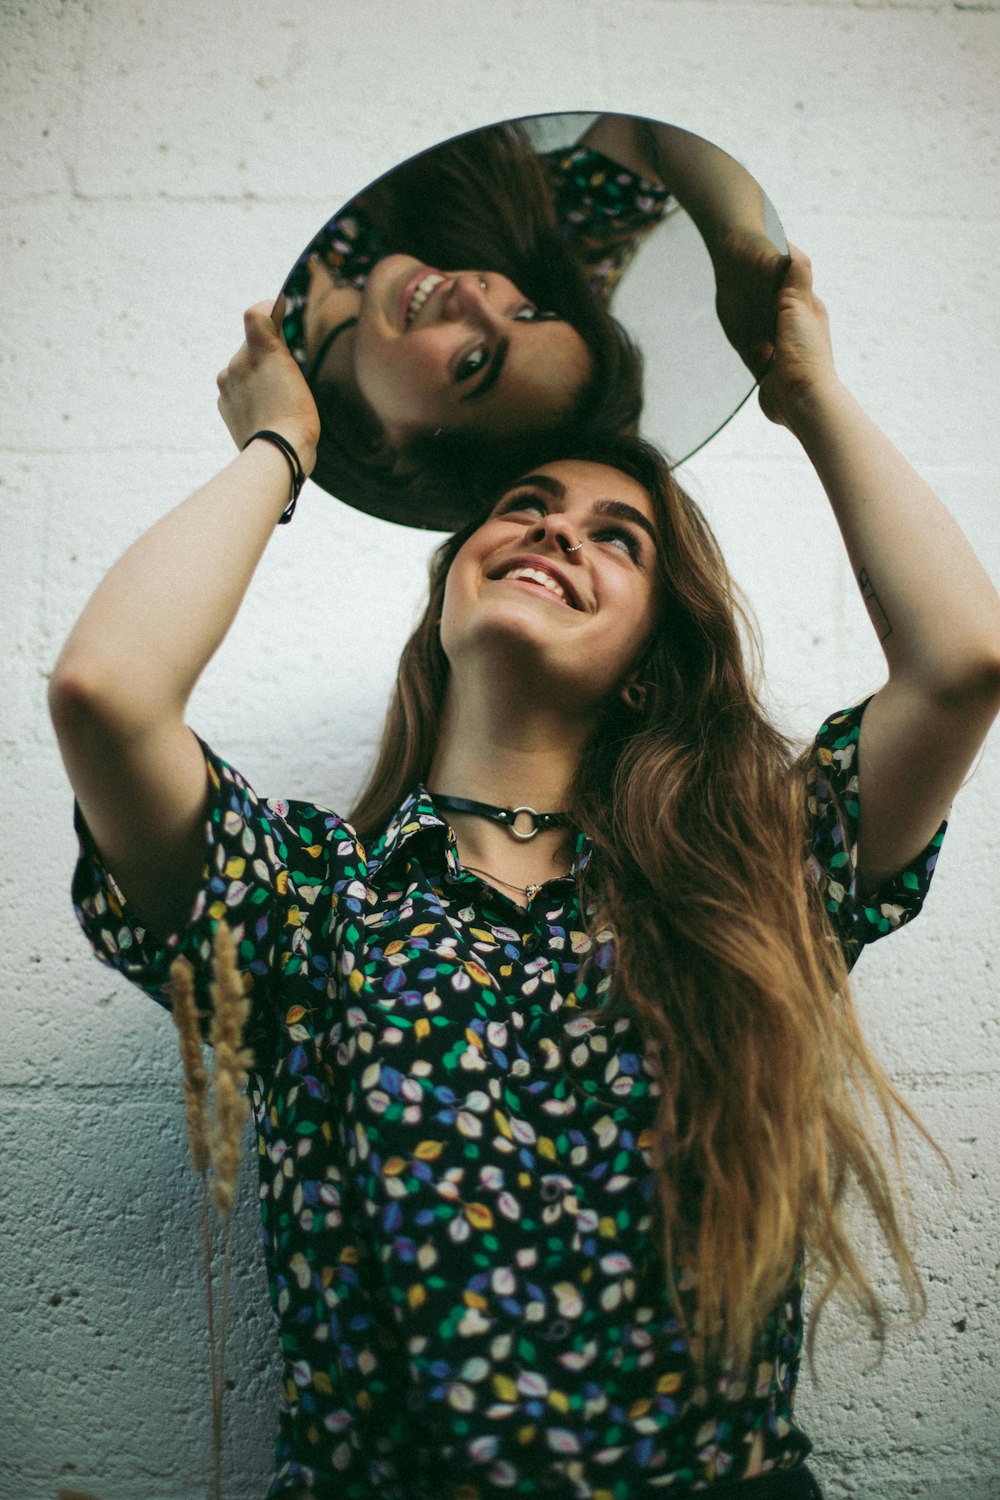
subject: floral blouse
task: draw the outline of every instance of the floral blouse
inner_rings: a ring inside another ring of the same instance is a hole
[[[591,288],[598,296],[609,297],[637,248],[641,234],[655,226],[663,216],[670,194],[662,185],[642,178],[590,147],[575,146],[567,150],[543,153],[565,239],[575,247],[587,268]],[[309,262],[317,255],[336,279],[362,290],[370,272],[386,252],[378,234],[362,213],[338,214],[323,227],[304,251],[284,284],[285,308],[283,331],[290,350],[302,368],[307,369],[304,318],[310,283]]]
[[[230,922],[254,995],[252,1097],[259,1151],[264,1251],[283,1353],[283,1393],[271,1498],[306,1485],[322,1500],[471,1500],[535,1494],[621,1500],[647,1490],[698,1491],[742,1472],[754,1436],[761,1433],[765,1471],[797,1467],[811,1447],[792,1415],[802,1333],[800,1266],[769,1317],[748,1371],[723,1367],[699,1384],[669,1298],[651,1227],[653,1184],[649,1153],[656,1089],[628,1015],[596,1017],[614,959],[608,933],[589,935],[573,877],[548,881],[523,910],[461,866],[452,831],[425,789],[417,788],[367,850],[338,816],[306,802],[261,801],[234,770],[206,750],[210,789],[206,875],[187,927],[161,948],[146,934],[82,828],[74,905],[98,956],[164,1003],[169,962],[184,952],[204,977],[215,923]],[[862,706],[830,717],[814,741],[808,801],[808,861],[850,955],[919,911],[944,829],[916,861],[863,903],[855,897],[856,753]],[[588,856],[578,838],[576,871]]]

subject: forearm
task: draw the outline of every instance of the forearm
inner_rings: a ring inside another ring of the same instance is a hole
[[[67,641],[53,673],[52,694],[58,727],[60,703],[78,712],[81,706],[115,721],[122,733],[137,732],[168,717],[180,719],[195,683],[229,629],[277,521],[289,499],[289,468],[280,450],[260,440],[252,444],[225,469],[145,533],[110,570],[84,610]]]
[[[765,233],[764,196],[757,182],[741,165],[721,149],[690,132],[656,122],[649,122],[650,135],[661,180],[693,219],[713,256],[715,243],[727,232],[737,228],[747,232]]]
[[[788,421],[813,464],[827,494],[847,548],[852,567],[892,676],[940,697],[985,686],[995,693],[1000,672],[1000,598],[962,531],[940,500],[840,383],[834,379],[810,396]]]

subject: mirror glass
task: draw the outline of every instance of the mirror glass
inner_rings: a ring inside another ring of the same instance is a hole
[[[373,183],[335,212],[302,253],[283,285],[282,323],[287,340],[316,397],[323,429],[314,481],[351,506],[402,524],[449,530],[468,520],[492,470],[540,461],[554,437],[600,427],[641,432],[680,464],[713,436],[750,395],[770,353],[774,301],[787,247],[777,214],[756,181],[727,152],[681,128],[633,115],[538,115],[485,127],[423,151]]]

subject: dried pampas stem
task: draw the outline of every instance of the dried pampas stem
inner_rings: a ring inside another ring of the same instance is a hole
[[[226,1343],[230,1273],[229,1230],[241,1157],[242,1133],[250,1112],[246,1091],[253,1055],[242,1043],[251,1007],[237,963],[236,945],[227,923],[217,924],[212,945],[211,1019],[208,1039],[214,1051],[212,1074],[212,1120],[209,1116],[209,1076],[204,1065],[193,967],[181,956],[170,965],[169,992],[183,1068],[182,1086],[186,1129],[193,1168],[201,1180],[203,1246],[210,1363],[213,1453],[212,1498],[222,1500],[222,1449]],[[217,1340],[212,1276],[213,1244],[209,1197],[210,1169],[211,1196],[222,1222],[222,1307]],[[57,1500],[98,1500],[90,1493],[60,1489]]]
[[[184,1097],[186,1126],[193,1167],[196,1173],[206,1173],[209,1163],[207,1119],[208,1079],[202,1058],[202,1045],[199,1027],[199,1017],[195,1001],[193,968],[186,959],[179,957],[171,964],[169,990],[172,1001],[172,1014],[178,1033],[180,1052],[184,1073],[182,1088]]]
[[[220,921],[212,938],[212,1008],[208,1039],[212,1047],[212,1119],[209,1113],[209,1077],[204,1065],[193,969],[186,959],[179,957],[171,965],[169,987],[184,1073],[182,1085],[188,1139],[193,1167],[202,1182],[202,1222],[210,1365],[213,1453],[213,1497],[222,1500],[223,1410],[230,1271],[229,1230],[240,1164],[243,1130],[248,1117],[247,1072],[253,1064],[252,1052],[242,1044],[250,1007],[238,966],[235,942],[227,924]],[[209,1193],[222,1221],[222,1304],[217,1335],[212,1271],[213,1253]]]
[[[210,1036],[214,1057],[213,1069],[214,1121],[209,1143],[212,1167],[212,1199],[223,1221],[223,1278],[219,1349],[213,1384],[213,1442],[217,1496],[221,1500],[223,1417],[230,1275],[229,1229],[241,1156],[243,1130],[248,1117],[247,1071],[253,1064],[253,1053],[243,1045],[244,1032],[251,1008],[237,963],[236,945],[227,923],[218,924],[213,939],[213,982],[211,988],[213,1007]]]
[[[219,923],[213,939],[213,967],[215,978],[211,988],[213,1003],[210,1038],[214,1054],[214,1125],[209,1142],[213,1174],[212,1193],[215,1206],[224,1219],[228,1219],[234,1205],[236,1181],[241,1157],[242,1133],[250,1111],[246,1095],[247,1071],[253,1063],[252,1053],[243,1046],[243,1034],[251,1007],[237,965],[236,947],[228,925]]]
[[[195,1000],[193,967],[184,957],[177,957],[170,966],[170,991],[172,1002],[172,1014],[177,1028],[184,1076],[182,1086],[185,1104],[185,1118],[192,1164],[201,1181],[201,1221],[206,1302],[210,1387],[217,1494],[220,1463],[216,1433],[220,1403],[215,1310],[212,1271],[213,1250],[209,1203],[208,1170],[210,1162],[208,1100],[208,1075],[203,1063],[199,1016]]]

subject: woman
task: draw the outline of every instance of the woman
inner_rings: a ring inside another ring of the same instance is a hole
[[[83,820],[75,900],[98,953],[162,1000],[170,958],[183,951],[203,970],[214,921],[231,922],[252,980],[264,1237],[286,1368],[273,1497],[635,1496],[664,1487],[765,1500],[818,1494],[791,1409],[801,1340],[801,1251],[881,1328],[881,1310],[843,1223],[843,1192],[856,1183],[868,1199],[913,1299],[920,1287],[867,1111],[905,1112],[861,1037],[845,974],[860,947],[918,910],[936,855],[943,816],[1000,706],[1000,602],[954,522],[838,382],[807,260],[795,254],[779,299],[775,357],[760,390],[765,412],[797,433],[826,488],[886,654],[888,681],[866,704],[831,717],[800,761],[760,713],[743,659],[731,585],[707,525],[652,452],[626,441],[563,452],[503,489],[484,517],[440,553],[427,614],[407,647],[377,769],[350,826],[311,804],[260,802],[183,724],[185,700],[228,626],[289,493],[285,454],[258,430],[277,432],[308,469],[318,436],[315,406],[263,307],[246,314],[247,343],[220,378],[222,409],[241,456],[139,541],[105,579],[69,639],[52,680],[52,709]]]

